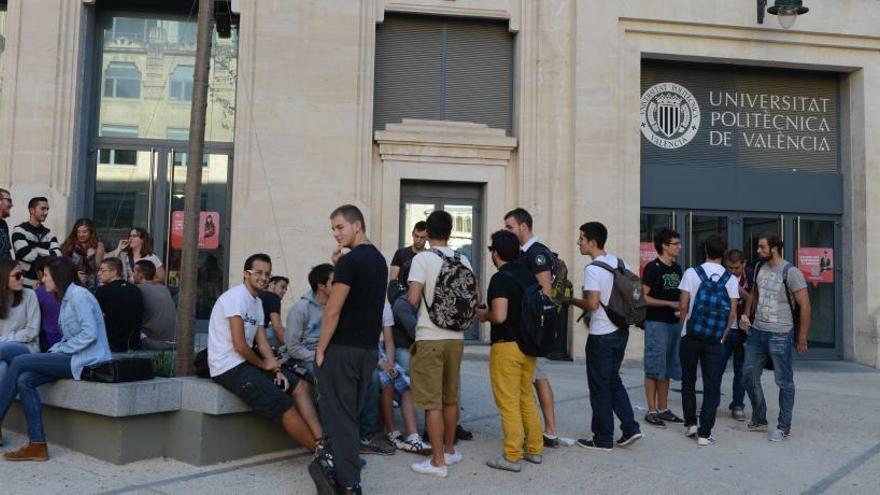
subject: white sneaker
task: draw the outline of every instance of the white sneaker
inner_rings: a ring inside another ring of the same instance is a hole
[[[444,478],[448,476],[448,471],[447,466],[437,467],[432,464],[430,459],[426,459],[425,461],[411,465],[412,470],[417,473],[429,475],[441,478]]]
[[[710,435],[710,437],[706,438],[702,437],[699,437],[697,441],[698,446],[708,446],[713,445],[716,443],[716,439],[714,437]]]
[[[398,450],[403,450],[405,445],[403,436],[400,431],[395,431],[386,434],[387,440],[395,446]]]
[[[444,453],[444,457],[446,465],[449,466],[459,463],[463,461],[463,455],[455,449],[452,454]]]
[[[692,426],[687,426],[686,429],[685,435],[688,437],[692,438],[697,435],[698,431],[698,426],[694,425],[690,425]]]
[[[569,447],[574,445],[575,444],[575,440],[571,438],[563,437],[558,437],[559,442],[560,446],[564,446]]]

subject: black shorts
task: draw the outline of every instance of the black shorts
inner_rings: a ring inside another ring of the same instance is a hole
[[[277,422],[284,413],[294,405],[293,398],[275,386],[272,375],[267,374],[249,363],[245,362],[213,378],[214,381],[240,398],[252,408],[255,413]],[[281,370],[289,382],[291,391],[295,388],[299,380],[297,376],[287,370]]]

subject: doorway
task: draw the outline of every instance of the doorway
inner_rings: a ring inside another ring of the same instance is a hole
[[[784,241],[784,258],[792,263],[804,273],[812,309],[808,358],[837,359],[841,358],[842,338],[840,264],[838,260],[840,236],[838,219],[834,216],[773,214],[756,212],[738,212],[656,209],[643,209],[641,213],[640,242],[640,260],[642,267],[656,256],[653,244],[653,234],[664,228],[672,228],[682,235],[682,255],[678,261],[684,268],[698,265],[706,260],[699,246],[710,234],[718,234],[727,238],[729,249],[741,249],[745,256],[747,273],[751,275],[758,261],[756,250],[759,236],[765,232],[777,233]]]
[[[171,145],[150,147],[119,143],[97,149],[92,214],[100,237],[109,251],[115,249],[120,239],[126,238],[132,226],[146,228],[152,236],[154,254],[161,260],[166,270],[166,283],[176,301],[179,288],[179,274],[181,258],[184,193],[187,165],[187,152]],[[229,217],[229,186],[232,170],[231,150],[206,148],[202,163],[201,216],[199,236],[197,308],[196,315],[200,327],[205,325],[215,301],[223,291],[227,277]]]
[[[413,181],[403,180],[401,184],[398,247],[407,246],[411,241],[410,235],[416,222],[425,220],[430,213],[436,210],[444,210],[450,213],[453,219],[453,228],[449,246],[469,259],[476,275],[478,287],[482,287],[482,272],[484,240],[483,228],[482,205],[483,188],[482,184],[432,181]],[[465,333],[465,340],[481,341],[480,325],[477,321]]]

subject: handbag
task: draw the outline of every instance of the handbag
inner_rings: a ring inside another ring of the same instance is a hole
[[[82,372],[82,379],[89,381],[103,383],[122,383],[145,380],[149,380],[154,378],[152,360],[148,358],[133,358],[118,358],[91,366],[85,367]]]

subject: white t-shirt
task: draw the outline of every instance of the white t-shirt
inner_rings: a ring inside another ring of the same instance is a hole
[[[408,278],[408,282],[418,282],[424,284],[423,301],[419,307],[415,341],[426,340],[464,340],[464,332],[439,328],[432,322],[428,313],[427,306],[433,303],[433,297],[436,281],[443,264],[442,259],[436,254],[430,251],[426,251],[418,254],[413,258]],[[452,256],[456,253],[450,247],[437,247],[441,252],[448,256]],[[465,255],[461,255],[462,264],[472,270],[471,264]]]
[[[208,335],[208,362],[211,376],[215,377],[246,361],[234,348],[230,329],[229,318],[240,315],[244,322],[245,337],[249,346],[253,346],[254,339],[258,329],[264,320],[264,314],[261,300],[257,297],[250,294],[245,285],[241,284],[228,290],[219,297],[213,307],[210,317]]]
[[[385,302],[383,309],[382,322],[383,320],[383,327],[393,327],[394,323],[394,319],[391,305],[387,302]]]
[[[688,313],[688,320],[693,312],[694,303],[701,283],[699,276],[694,268],[690,268],[685,271],[679,286],[679,290],[687,292],[690,294]],[[734,308],[736,307],[736,301],[739,297],[739,279],[732,274],[725,285],[728,295]],[[701,265],[707,276],[711,279],[716,275],[720,277],[724,274],[725,268],[721,265],[716,263],[706,262]],[[686,335],[686,327],[687,319],[682,324],[682,336]]]
[[[586,291],[598,291],[600,294],[600,300],[603,305],[608,305],[613,287],[613,275],[605,269],[597,266],[587,265],[584,271],[584,284],[583,289]],[[592,335],[603,335],[612,333],[619,329],[609,319],[603,307],[602,306],[590,312],[590,322],[589,333]],[[618,264],[618,258],[614,255],[606,253],[605,255],[594,258],[594,262],[596,261],[603,262],[613,268],[616,268]],[[624,266],[628,269],[630,268],[624,261]]]

